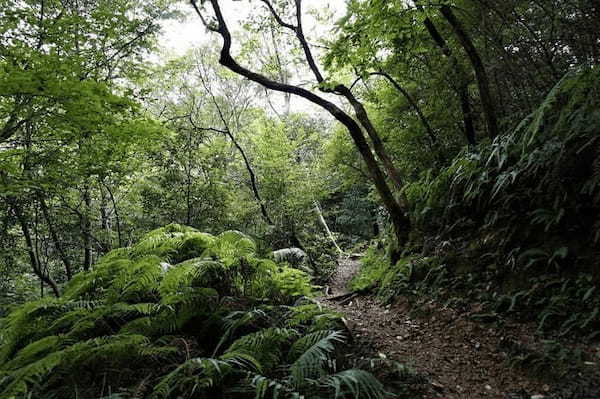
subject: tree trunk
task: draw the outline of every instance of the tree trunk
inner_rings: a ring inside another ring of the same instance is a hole
[[[484,113],[488,130],[488,134],[493,140],[498,134],[498,129],[496,113],[490,88],[489,81],[484,65],[478,52],[471,39],[460,21],[458,20],[449,6],[443,5],[439,10],[451,26],[459,41],[467,54],[475,73]]]
[[[104,184],[101,178],[100,180],[100,202],[99,206],[100,214],[100,222],[101,228],[104,232],[105,235],[103,245],[103,251],[109,252],[112,247],[112,231],[110,225],[110,218],[105,190],[103,188]]]
[[[459,99],[462,112],[463,116],[463,120],[465,132],[466,137],[469,144],[473,146],[477,144],[474,126],[472,109],[468,92],[467,86],[465,85],[458,90]]]
[[[38,198],[42,212],[48,228],[48,230],[52,239],[57,252],[65,268],[65,272],[67,277],[67,280],[71,280],[73,273],[71,264],[59,238],[57,233],[52,223],[51,218],[49,214],[48,208],[41,194],[37,196]]]
[[[344,253],[340,247],[338,245],[333,235],[330,230],[326,221],[323,216],[322,212],[319,205],[317,201],[314,201],[315,208],[319,222],[323,227],[328,237],[331,241],[337,250],[342,256]]]
[[[244,150],[234,136],[229,126],[229,124],[222,111],[212,91],[202,75],[200,78],[206,91],[210,94],[212,101],[218,113],[224,128],[222,132],[230,139],[242,157],[247,171],[249,175],[251,187],[255,198],[259,205],[262,215],[267,223],[270,225],[274,224],[268,213],[265,205],[260,195],[256,175],[248,158]],[[217,131],[219,129],[211,129]]]
[[[119,248],[124,246],[123,245],[121,226],[121,223],[120,216],[117,204],[113,193],[109,185],[104,183],[101,184],[103,184],[109,194],[109,197],[113,206],[113,208],[115,215],[115,220],[117,231],[118,240],[118,244]]]
[[[268,213],[265,205],[260,195],[258,188],[257,179],[255,173],[245,152],[241,146],[237,141],[231,132],[228,128],[225,129],[226,133],[234,145],[238,150],[243,159],[246,168],[250,178],[250,182],[254,196],[260,207],[261,213],[268,224],[272,225],[274,224]]]
[[[18,221],[25,239],[28,254],[30,259],[30,263],[35,274],[37,275],[41,282],[48,284],[56,297],[60,297],[60,291],[56,282],[52,279],[48,273],[45,273],[41,266],[38,258],[36,254],[35,249],[28,224],[16,200],[9,200]]]
[[[398,241],[400,245],[406,242],[410,228],[410,221],[405,215],[401,207],[394,197],[386,181],[385,176],[372,153],[360,127],[354,119],[333,103],[301,87],[277,82],[265,76],[249,70],[237,63],[230,53],[232,41],[231,36],[219,5],[218,0],[210,0],[218,24],[217,28],[205,23],[209,29],[220,34],[223,39],[223,43],[219,60],[220,64],[234,72],[269,89],[299,96],[319,106],[325,110],[346,127],[365,163],[372,180],[390,216]],[[192,2],[199,16],[204,19],[196,4]]]
[[[430,19],[426,17],[423,22],[429,34],[445,56],[451,60],[454,68],[459,76],[460,80],[459,84],[454,87],[459,97],[460,104],[463,115],[464,130],[466,139],[470,145],[476,145],[476,139],[468,90],[468,82],[467,75],[456,58],[455,58],[446,42]],[[423,12],[423,7],[417,4],[418,8]]]
[[[365,108],[352,93],[350,89],[345,86],[342,85],[335,87],[335,91],[339,92],[349,101],[353,108],[357,119],[367,132],[376,154],[383,164],[388,176],[399,191],[404,187],[398,171],[394,165],[392,159],[388,154],[378,133],[369,118]]]
[[[83,196],[85,207],[82,217],[82,226],[84,249],[84,258],[83,267],[85,271],[89,271],[91,269],[92,261],[91,229],[90,215],[91,209],[91,198],[89,192],[89,187],[86,186],[84,189]]]

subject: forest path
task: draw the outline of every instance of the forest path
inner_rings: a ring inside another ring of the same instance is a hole
[[[420,375],[427,378],[423,398],[492,398],[537,399],[553,397],[546,393],[552,389],[550,384],[525,377],[523,371],[508,367],[507,355],[502,349],[509,342],[526,342],[531,339],[523,325],[505,326],[500,331],[487,325],[469,320],[465,314],[461,315],[432,301],[424,306],[419,317],[410,316],[411,304],[405,299],[400,299],[393,305],[383,306],[374,296],[353,296],[338,298],[346,292],[346,285],[359,268],[359,261],[355,259],[341,258],[337,272],[331,282],[329,295],[319,299],[324,305],[345,315],[347,323],[357,347],[365,350],[360,355],[370,358],[380,357],[382,353],[386,358],[409,365]]]

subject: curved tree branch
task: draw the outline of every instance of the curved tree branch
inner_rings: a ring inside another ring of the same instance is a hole
[[[454,87],[459,97],[461,109],[463,116],[464,129],[467,142],[471,145],[476,145],[476,135],[474,127],[472,112],[468,90],[468,86],[467,75],[456,58],[453,54],[445,39],[441,35],[435,25],[429,17],[425,17],[423,23],[426,29],[433,40],[440,49],[443,55],[447,57],[451,62],[453,67],[460,76],[461,82]],[[424,7],[415,1],[416,7],[419,11],[424,12]]]
[[[369,118],[365,108],[359,100],[355,97],[350,89],[343,85],[338,85],[332,89],[321,86],[320,90],[324,92],[337,94],[346,98],[353,108],[359,122],[366,131],[370,139],[376,154],[383,164],[388,176],[399,191],[403,186],[400,174],[394,165],[392,159],[388,154],[382,141],[377,131]],[[322,86],[325,80],[317,64],[304,34],[302,22],[302,0],[294,0],[296,7],[296,19],[297,23],[296,28],[289,24],[281,25],[293,30],[304,52],[307,63],[318,83]],[[268,0],[261,0],[269,5]],[[278,22],[282,19],[275,18]]]
[[[450,7],[446,5],[442,5],[440,12],[449,23],[466,53],[474,70],[483,108],[489,135],[492,139],[498,135],[498,126],[496,114],[487,74],[479,53],[476,48],[461,22],[455,15]]]
[[[381,76],[388,80],[394,87],[398,91],[403,95],[408,102],[418,115],[429,136],[431,144],[434,145],[436,144],[437,140],[436,136],[430,124],[415,100],[413,98],[393,77],[386,72],[381,71],[369,73],[370,75]]]
[[[283,20],[274,8],[272,4],[269,0],[261,0],[262,2],[266,4],[273,17],[274,17],[277,23],[283,27],[296,31],[296,27],[294,25],[284,22]]]
[[[265,76],[250,70],[240,65],[231,55],[232,38],[223,16],[218,0],[210,0],[217,22],[217,26],[206,26],[210,30],[219,33],[223,40],[219,63],[234,72],[269,89],[299,96],[321,107],[346,127],[350,134],[369,171],[372,180],[384,204],[390,215],[399,243],[405,243],[410,227],[410,220],[405,216],[401,207],[394,197],[385,180],[385,176],[376,161],[359,125],[354,119],[333,103],[301,87],[277,82]],[[198,13],[199,11],[194,0],[191,1]]]

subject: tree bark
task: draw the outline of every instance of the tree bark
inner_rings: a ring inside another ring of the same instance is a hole
[[[22,231],[26,244],[31,266],[35,274],[37,275],[41,282],[48,284],[56,297],[60,297],[60,291],[57,284],[51,276],[43,270],[36,254],[30,230],[27,221],[24,216],[21,209],[16,200],[9,200],[12,208],[16,216]]]
[[[65,272],[67,277],[67,280],[71,280],[73,273],[71,264],[67,255],[64,249],[52,222],[51,218],[49,214],[48,208],[42,196],[38,194],[38,200],[45,220],[51,237],[53,241],[58,254],[65,268]]]
[[[219,60],[220,64],[234,72],[269,89],[299,96],[319,106],[325,110],[346,127],[366,165],[372,180],[390,216],[398,241],[401,245],[406,242],[410,228],[410,221],[405,215],[401,207],[394,197],[385,180],[385,176],[374,157],[360,127],[356,121],[336,105],[304,88],[274,81],[265,76],[249,70],[237,63],[231,54],[232,38],[223,16],[218,0],[210,0],[213,9],[217,20],[217,27],[207,24],[194,0],[192,0],[192,4],[207,28],[221,35],[223,42]]]
[[[121,226],[120,216],[117,205],[116,200],[112,191],[109,185],[104,182],[102,182],[108,193],[112,204],[115,215],[115,220],[117,231],[118,240],[118,244],[119,248],[123,246]]]
[[[465,28],[455,15],[449,6],[443,5],[440,9],[441,13],[448,22],[452,28],[468,57],[474,70],[479,91],[483,110],[488,130],[488,134],[491,139],[495,138],[498,134],[497,118],[489,83],[489,80],[484,66],[480,56]]]
[[[88,272],[91,269],[92,261],[91,228],[90,216],[91,208],[91,198],[89,192],[89,187],[85,186],[83,194],[83,198],[85,206],[85,209],[82,215],[82,226],[84,249],[84,256],[83,269]]]
[[[327,223],[323,216],[322,212],[319,205],[317,201],[314,201],[315,208],[317,215],[319,221],[323,227],[328,237],[331,241],[337,250],[340,254],[341,255],[345,254],[344,253],[337,243],[332,233],[329,228]]]
[[[387,72],[380,71],[376,72],[372,72],[371,75],[378,75],[383,77],[389,81],[396,90],[400,92],[405,98],[417,114],[421,122],[425,128],[429,137],[430,141],[432,147],[436,145],[437,140],[436,135],[424,114],[419,106],[407,90],[406,90],[390,75]]]
[[[445,56],[450,59],[454,68],[460,77],[460,82],[455,88],[459,97],[460,105],[463,116],[464,129],[467,142],[471,145],[476,145],[476,138],[468,90],[467,74],[460,65],[460,64],[453,54],[446,42],[430,19],[426,17],[423,22],[429,34]],[[417,4],[419,10],[423,11],[423,7]]]

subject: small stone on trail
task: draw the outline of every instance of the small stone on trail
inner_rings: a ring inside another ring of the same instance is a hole
[[[490,385],[485,385],[485,389],[489,391],[493,389],[492,388]]]
[[[543,399],[546,397],[543,395],[532,395],[530,399]]]
[[[444,390],[444,386],[438,382],[432,381],[431,384],[437,391],[442,391]]]

